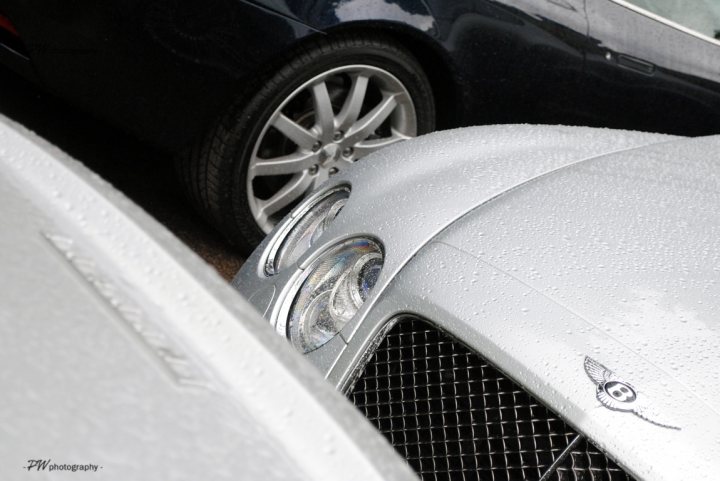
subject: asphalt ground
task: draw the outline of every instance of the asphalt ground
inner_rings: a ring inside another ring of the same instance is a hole
[[[219,272],[227,281],[233,277],[244,261],[239,252],[201,218],[184,197],[175,178],[172,157],[110,125],[72,107],[4,68],[0,66],[0,113],[20,123],[63,150],[111,183],[165,226]]]

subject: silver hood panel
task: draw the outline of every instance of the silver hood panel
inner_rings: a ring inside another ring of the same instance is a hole
[[[647,479],[705,479],[720,468],[720,224],[720,169],[713,153],[720,151],[720,138],[681,140],[601,157],[569,167],[500,196],[464,217],[436,239],[431,251],[447,247],[445,262],[468,255],[466,264],[446,267],[457,277],[455,289],[432,297],[440,306],[448,296],[459,302],[452,310],[461,320],[460,337],[495,337],[493,358],[511,375],[535,379],[536,393],[640,476]],[[607,410],[595,398],[594,387],[583,370],[583,357],[591,356],[633,383],[648,401],[648,419],[680,427],[679,432],[660,427],[636,416]],[[494,281],[491,287],[466,282],[489,274]],[[406,282],[417,287],[419,276]]]
[[[432,242],[411,261],[379,299],[375,311],[391,318],[398,313],[408,313],[430,321],[462,341],[524,387],[597,445],[639,480],[712,480],[720,468],[720,417],[679,381],[636,352],[633,347],[622,344],[606,332],[511,275],[446,243]],[[657,421],[678,426],[680,430],[659,426],[630,413],[613,411],[603,407],[596,397],[596,387],[583,368],[585,356],[594,358],[632,383],[647,402],[647,416]]]
[[[422,247],[456,220],[488,200],[538,177],[600,155],[673,139],[664,135],[575,127],[515,125],[503,125],[454,130],[431,134],[389,148],[372,155],[335,177],[326,187],[346,183],[352,185],[352,193],[342,213],[299,263],[305,266],[316,255],[344,238],[359,234],[375,237],[388,244],[383,271],[375,288],[376,292],[381,291],[411,257]],[[286,286],[296,274],[293,268],[269,278],[263,274],[263,258],[276,229],[260,245],[248,259],[233,281],[233,285],[269,318],[273,317],[275,308],[283,301],[282,287]],[[356,323],[342,331],[345,338],[350,338]],[[371,301],[363,309],[370,309]]]
[[[0,301],[0,479],[76,479],[86,472],[24,470],[31,460],[49,460],[49,465],[94,465],[97,470],[86,477],[101,480],[258,480],[416,479],[406,465],[361,415],[278,337],[240,295],[169,232],[105,182],[55,148],[0,116],[0,270],[2,277]]]
[[[591,325],[652,364],[666,381],[685,394],[694,393],[716,413],[720,413],[720,166],[714,154],[720,150],[720,137],[678,141],[598,158],[569,167],[497,198],[462,219],[437,238],[502,271],[586,320]],[[571,338],[581,334],[549,325],[554,335],[564,334]],[[602,344],[595,351],[602,358]],[[635,374],[630,364],[627,374]]]
[[[469,345],[522,384],[640,479],[707,479],[720,469],[720,166],[712,154],[720,150],[720,137],[697,139],[684,139],[601,156],[555,171],[502,194],[465,215],[429,243],[402,269],[379,299],[374,311],[381,313],[411,312],[431,320]],[[633,384],[644,400],[641,416],[607,409],[596,399],[596,387],[584,370],[584,359],[588,355]]]
[[[712,155],[720,149],[719,139],[681,139],[657,135],[570,127],[494,126],[433,134],[377,153],[333,182],[351,182],[353,192],[343,212],[299,266],[341,239],[363,233],[379,238],[386,246],[386,262],[373,295],[342,333],[341,342],[318,350],[310,357],[336,385],[343,387],[387,321],[400,313],[413,313],[434,322],[474,348],[531,391],[640,479],[706,479],[720,469],[719,367],[720,355],[718,331],[720,194],[717,162]],[[582,365],[586,355],[594,358],[633,383],[652,404],[652,417],[679,430],[659,426],[632,414],[612,411],[602,406]],[[237,288],[261,301],[257,306],[271,318],[297,269],[266,279],[259,270],[267,239],[253,254],[234,281]]]

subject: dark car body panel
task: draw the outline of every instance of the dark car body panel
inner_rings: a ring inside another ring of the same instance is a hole
[[[249,73],[263,69],[296,39],[314,32],[306,26],[242,1],[213,0],[201,3],[166,0],[97,2],[82,0],[72,2],[34,0],[1,6],[19,30],[41,85],[60,97],[167,149],[176,150],[195,137],[206,125],[223,112],[236,96]]]
[[[439,128],[486,123],[529,122],[581,124],[631,128],[691,135],[720,131],[720,84],[717,46],[649,19],[607,0],[314,0],[209,0],[203,3],[179,0],[119,1],[1,0],[0,14],[7,16],[19,32],[24,52],[0,48],[0,61],[60,97],[170,151],[179,152],[204,132],[208,125],[252,89],[253,83],[277,69],[292,52],[313,36],[331,36],[344,30],[391,36],[414,52],[432,80],[440,113]],[[649,35],[642,29],[662,28],[662,34]],[[650,67],[652,72],[639,72],[628,67]],[[648,46],[642,42],[650,37],[655,44]]]
[[[590,22],[589,35],[592,41],[587,50],[588,90],[594,93],[592,111],[597,113],[597,124],[605,118],[614,118],[613,127],[652,131],[669,131],[668,124],[672,127],[672,133],[684,135],[702,135],[720,132],[720,44],[693,35],[609,0],[587,0],[587,9]]]
[[[581,122],[582,112],[553,112],[559,97],[577,96],[580,91],[584,59],[582,50],[586,42],[587,23],[582,0],[555,0],[551,1],[521,0],[483,1],[475,0],[401,0],[388,2],[384,0],[323,0],[312,2],[297,0],[256,0],[267,7],[323,31],[330,32],[359,25],[368,30],[381,30],[394,35],[415,53],[432,77],[435,68],[443,67],[449,72],[450,82],[445,82],[447,91],[439,92],[441,109],[448,104],[453,108],[440,121],[442,127],[489,123],[544,121],[574,123]]]

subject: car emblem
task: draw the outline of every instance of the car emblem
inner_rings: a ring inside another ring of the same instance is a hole
[[[584,362],[584,367],[587,374],[596,386],[596,396],[603,406],[614,411],[631,412],[650,423],[667,428],[680,430],[680,428],[662,421],[662,414],[657,414],[647,398],[640,393],[632,384],[624,380],[598,362],[586,356]]]

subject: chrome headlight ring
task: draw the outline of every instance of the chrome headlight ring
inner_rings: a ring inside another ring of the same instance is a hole
[[[266,276],[272,276],[295,263],[313,244],[335,219],[344,206],[350,194],[350,185],[343,184],[318,193],[310,197],[293,211],[275,234],[267,249],[262,262],[262,273]]]
[[[300,352],[307,353],[320,347],[335,337],[352,319],[369,296],[380,275],[384,260],[384,253],[380,243],[372,238],[356,237],[332,246],[314,259],[305,270],[299,271],[285,295],[285,300],[280,303],[280,309],[275,318],[275,326],[279,333],[286,335]]]

